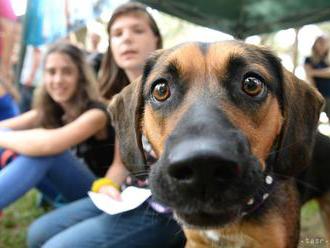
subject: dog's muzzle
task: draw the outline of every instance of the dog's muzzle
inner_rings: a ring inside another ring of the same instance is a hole
[[[195,187],[209,189],[215,186],[221,186],[222,189],[228,186],[241,176],[242,170],[239,160],[232,157],[229,151],[226,151],[226,144],[222,144],[214,139],[201,138],[197,139],[191,140],[186,140],[176,145],[167,155],[168,168],[167,172],[169,177],[177,183],[179,187]]]
[[[264,176],[258,161],[251,153],[249,145],[245,136],[230,124],[223,114],[216,111],[214,116],[200,116],[196,119],[190,117],[188,123],[184,117],[167,140],[164,153],[152,167],[150,175],[150,186],[155,198],[173,209],[178,217],[184,224],[207,227],[224,225],[243,214],[246,204],[263,184]],[[211,123],[205,120],[214,120]]]

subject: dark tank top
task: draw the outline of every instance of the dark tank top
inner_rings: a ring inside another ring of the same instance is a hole
[[[95,109],[99,109],[105,112],[108,117],[107,126],[107,137],[101,140],[94,137],[92,137],[79,144],[72,148],[72,149],[79,158],[83,159],[88,166],[94,173],[97,177],[103,177],[111,164],[113,160],[114,154],[115,132],[113,128],[110,123],[110,118],[107,111],[105,104],[98,102],[91,102],[86,110]]]

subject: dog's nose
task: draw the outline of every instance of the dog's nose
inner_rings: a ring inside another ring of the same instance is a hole
[[[210,142],[184,142],[172,148],[168,156],[168,173],[170,177],[178,182],[178,183],[188,185],[206,185],[210,184],[215,185],[224,185],[229,183],[241,175],[241,169],[238,162],[234,158],[235,156],[227,149],[221,149],[221,145]]]

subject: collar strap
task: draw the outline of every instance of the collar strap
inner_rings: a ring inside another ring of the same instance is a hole
[[[261,188],[255,195],[249,198],[246,202],[241,214],[242,217],[246,215],[251,213],[260,207],[266,200],[270,195],[272,189],[274,185],[274,177],[270,174],[266,174],[264,178],[264,182],[263,185],[259,188]]]
[[[276,162],[277,156],[276,157],[277,152],[272,152],[268,158],[266,162],[266,165],[264,173],[264,182],[263,184],[255,195],[250,197],[246,202],[241,214],[242,217],[246,215],[251,213],[259,208],[268,198],[274,186],[274,180],[275,178],[273,172],[273,167]],[[274,146],[273,147],[272,151],[273,151],[277,150],[273,148],[278,147],[278,141],[276,141]]]

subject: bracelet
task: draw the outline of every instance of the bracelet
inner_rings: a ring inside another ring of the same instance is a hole
[[[107,186],[111,186],[117,189],[118,190],[120,190],[120,186],[116,183],[111,180],[111,179],[104,177],[105,178],[101,178],[94,181],[91,189],[94,192],[99,192],[100,188],[107,185]]]

